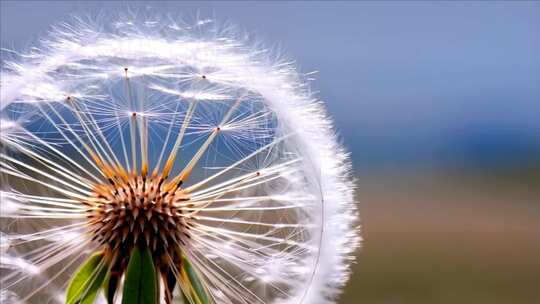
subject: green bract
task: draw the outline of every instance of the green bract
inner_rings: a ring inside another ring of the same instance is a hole
[[[182,273],[186,275],[188,283],[186,284],[189,288],[189,295],[187,298],[193,300],[191,301],[197,304],[205,304],[209,303],[209,299],[206,291],[203,285],[198,276],[196,271],[188,260],[184,255],[182,261]],[[187,301],[189,304],[189,300]]]
[[[78,270],[70,283],[67,290],[66,303],[69,304],[89,304],[93,303],[102,284],[106,276],[109,266],[110,261],[108,261],[103,252],[101,251],[90,256]]]
[[[157,295],[157,284],[156,273],[151,254],[148,248],[140,249],[136,246],[131,255],[125,276],[122,303],[125,304],[153,304],[158,302]]]

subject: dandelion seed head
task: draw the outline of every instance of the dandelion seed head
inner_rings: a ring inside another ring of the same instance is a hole
[[[124,275],[130,254],[138,247],[149,249],[162,282],[164,301],[170,301],[188,286],[181,274],[183,258],[189,259],[213,303],[333,303],[349,276],[349,267],[360,240],[356,226],[357,214],[348,156],[339,145],[321,102],[311,91],[306,76],[296,72],[293,63],[259,46],[248,36],[238,34],[231,28],[203,18],[188,22],[173,19],[128,14],[117,18],[94,20],[78,18],[73,22],[57,26],[41,46],[6,63],[2,72],[2,143],[1,160],[2,181],[9,185],[2,193],[2,257],[12,257],[3,263],[10,271],[2,280],[2,297],[13,294],[28,302],[44,299],[59,303],[64,298],[46,291],[51,286],[62,291],[80,262],[92,252],[102,251],[111,262],[111,272],[120,278]]]

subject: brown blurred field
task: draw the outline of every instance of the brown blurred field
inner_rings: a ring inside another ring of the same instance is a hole
[[[359,177],[359,197],[364,239],[363,247],[358,254],[358,262],[354,267],[354,274],[340,303],[360,303],[381,304],[416,303],[527,304],[540,303],[540,169],[532,169],[483,173],[443,172],[383,172]]]

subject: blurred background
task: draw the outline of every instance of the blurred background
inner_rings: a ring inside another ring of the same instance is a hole
[[[354,273],[339,303],[490,303],[527,304],[540,303],[540,132],[540,2],[513,1],[449,2],[236,2],[153,2],[1,1],[1,47],[19,50],[27,48],[55,22],[67,20],[70,14],[95,15],[104,11],[151,8],[157,12],[209,17],[232,22],[273,46],[279,46],[286,56],[294,59],[302,72],[318,71],[313,86],[325,102],[344,144],[350,150],[358,185],[358,197],[364,241]]]

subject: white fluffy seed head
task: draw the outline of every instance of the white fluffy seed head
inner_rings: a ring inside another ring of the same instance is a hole
[[[168,18],[129,16],[108,20],[74,22],[57,27],[40,48],[4,64],[2,75],[2,119],[13,114],[15,105],[23,103],[33,107],[32,122],[15,128],[25,131],[22,137],[2,136],[2,146],[16,146],[15,152],[6,150],[2,154],[2,174],[15,188],[2,201],[2,208],[12,210],[3,214],[1,229],[15,237],[3,254],[25,253],[20,258],[41,270],[41,274],[10,268],[11,273],[2,279],[2,297],[15,293],[32,301],[51,284],[61,288],[81,257],[104,244],[93,241],[87,216],[96,206],[86,203],[99,187],[113,179],[113,184],[163,174],[165,191],[189,193],[189,204],[178,201],[175,206],[190,218],[192,234],[178,245],[198,270],[215,303],[332,303],[349,277],[349,266],[359,242],[356,207],[348,157],[339,144],[321,102],[310,92],[309,85],[290,63],[227,28],[206,19],[188,23]],[[105,198],[97,211],[111,211]],[[1,130],[14,130],[8,122]],[[114,212],[123,214],[119,204]],[[115,201],[124,194],[114,194]]]

